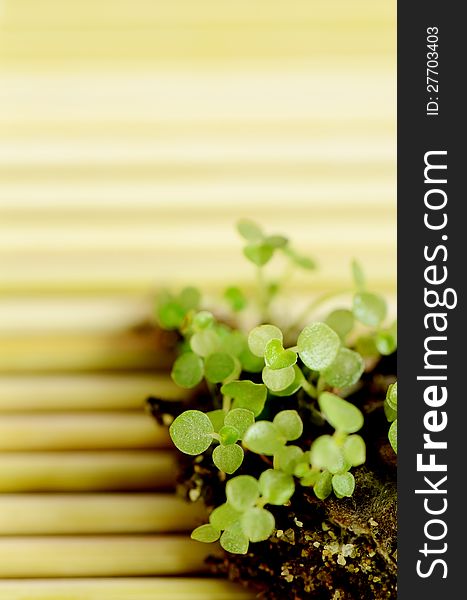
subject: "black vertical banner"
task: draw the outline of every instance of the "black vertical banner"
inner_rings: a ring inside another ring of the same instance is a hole
[[[467,428],[463,416],[467,402],[467,348],[465,344],[465,288],[467,256],[466,195],[462,183],[467,174],[464,149],[465,111],[464,88],[465,24],[461,16],[462,3],[446,2],[406,2],[399,0],[398,7],[398,313],[399,335],[398,366],[399,389],[398,426],[399,436],[398,455],[399,522],[398,527],[399,596],[401,600],[467,598],[467,564],[465,560],[467,493]]]

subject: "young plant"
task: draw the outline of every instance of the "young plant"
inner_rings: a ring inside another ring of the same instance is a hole
[[[388,420],[391,424],[388,434],[388,438],[391,445],[395,453],[397,454],[397,382],[390,385],[387,391],[384,407],[385,413]]]
[[[365,368],[364,357],[393,352],[395,347],[395,327],[383,328],[387,307],[382,297],[367,291],[362,269],[354,262],[353,267],[355,287],[351,310],[347,308],[334,309],[323,321],[311,320],[295,334],[295,345],[286,344],[284,332],[275,324],[264,322],[245,333],[217,320],[212,313],[201,310],[201,296],[192,288],[187,288],[177,296],[166,294],[159,303],[157,312],[160,324],[166,328],[178,330],[181,336],[180,353],[173,366],[172,378],[180,387],[194,389],[204,380],[206,388],[211,395],[210,411],[187,410],[175,418],[170,427],[170,435],[176,447],[183,453],[194,456],[209,453],[215,467],[228,476],[242,469],[241,474],[226,480],[226,502],[213,510],[208,523],[194,530],[192,537],[203,542],[220,541],[221,546],[230,553],[247,553],[250,543],[268,539],[275,529],[274,514],[264,507],[288,504],[298,484],[312,488],[317,498],[324,500],[332,493],[339,498],[353,496],[355,480],[351,470],[365,463],[366,447],[363,438],[357,433],[364,424],[363,414],[351,400],[351,393],[358,385]],[[267,236],[255,223],[242,220],[237,228],[247,243],[244,249],[245,256],[261,270],[279,251],[292,263],[307,269],[314,268],[314,262],[298,254],[283,235]],[[267,314],[274,295],[269,293],[270,287],[261,274],[258,304],[262,315]],[[224,296],[235,313],[246,307],[246,298],[238,288],[229,288]],[[243,463],[246,452],[258,456],[254,473],[262,471],[257,479],[244,469]],[[357,336],[353,334],[357,321],[364,333]],[[364,340],[371,353],[360,352]],[[393,394],[387,404],[393,410]],[[264,469],[268,461],[272,467]]]

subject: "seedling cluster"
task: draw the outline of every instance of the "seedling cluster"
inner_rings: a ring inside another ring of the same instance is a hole
[[[246,451],[260,455],[271,464],[257,478],[245,473],[226,479],[226,502],[212,511],[208,523],[193,530],[192,538],[208,543],[218,540],[226,551],[243,554],[248,551],[249,543],[269,539],[275,528],[274,515],[264,506],[288,504],[298,485],[312,487],[317,498],[324,500],[332,493],[339,498],[352,496],[356,484],[351,469],[364,463],[366,456],[365,442],[358,432],[364,424],[364,415],[349,397],[357,389],[365,367],[365,360],[391,353],[396,349],[396,326],[382,327],[386,314],[386,303],[382,297],[367,290],[362,270],[357,263],[353,263],[354,288],[352,307],[333,310],[323,321],[311,321],[294,336],[295,345],[285,344],[286,334],[276,325],[266,322],[271,304],[281,287],[280,282],[267,282],[262,269],[278,253],[283,253],[290,265],[310,270],[315,268],[314,261],[297,253],[283,235],[266,236],[257,225],[249,221],[241,221],[237,229],[246,241],[244,255],[258,268],[258,301],[262,323],[246,333],[217,320],[212,313],[201,309],[201,296],[195,288],[187,288],[178,295],[166,294],[159,299],[157,314],[159,322],[165,328],[179,331],[182,337],[180,353],[173,366],[172,378],[179,386],[188,389],[198,386],[204,379],[213,398],[214,411],[188,410],[179,415],[170,426],[170,435],[176,447],[185,454],[196,456],[212,450],[212,460],[216,468],[230,477],[241,468]],[[391,386],[385,406],[388,418],[392,421],[389,438],[395,450],[396,431],[397,387]],[[234,312],[243,311],[248,304],[245,294],[237,287],[230,287],[223,296]],[[311,440],[304,438],[304,417],[322,425],[323,433]],[[274,404],[283,406],[285,398],[290,398],[290,409],[278,410]],[[308,409],[300,414],[296,409],[304,405]]]

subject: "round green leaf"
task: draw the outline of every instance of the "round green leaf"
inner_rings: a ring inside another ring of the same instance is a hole
[[[202,357],[206,357],[217,352],[220,348],[220,340],[217,334],[213,328],[209,328],[197,332],[190,338],[190,345],[193,352]]]
[[[274,454],[274,468],[283,471],[283,472],[291,475],[295,473],[296,466],[304,459],[304,452],[300,447],[293,445],[287,445],[289,446],[284,446]]]
[[[369,292],[360,292],[355,294],[353,300],[353,312],[356,319],[362,323],[370,327],[377,327],[384,319],[386,315],[387,309],[386,303],[383,297]]]
[[[347,336],[352,330],[354,326],[354,318],[353,314],[350,310],[344,309],[336,309],[330,313],[326,319],[326,324],[330,326],[339,336],[343,341]]]
[[[279,340],[282,345],[283,337],[282,331],[277,326],[266,324],[255,327],[250,333],[248,337],[248,345],[250,350],[255,356],[260,357],[264,356],[267,344],[273,339]]]
[[[218,507],[213,510],[210,515],[209,520],[213,527],[219,531],[224,530],[232,526],[235,522],[239,521],[242,513],[237,511],[228,503],[224,503]]]
[[[386,401],[390,408],[391,408],[395,411],[397,411],[397,382],[394,383],[390,385],[389,385],[386,396]]]
[[[343,469],[345,464],[341,449],[333,437],[326,435],[322,435],[313,442],[310,453],[310,461],[312,466],[316,468],[325,469],[333,473],[339,472]]]
[[[364,362],[362,358],[358,353],[346,348],[340,348],[335,359],[332,364],[323,371],[322,374],[329,385],[340,388],[355,384],[360,378],[364,369]]]
[[[300,484],[303,486],[315,486],[315,485],[318,481],[321,474],[318,470],[309,469],[308,471],[304,473],[300,480]]]
[[[262,374],[263,383],[273,392],[279,392],[289,387],[295,381],[295,372],[293,366],[290,366],[285,368],[274,370],[268,367],[264,367]]]
[[[313,487],[315,495],[320,499],[324,500],[331,494],[332,490],[332,474],[328,471],[323,471],[319,476],[317,481]]]
[[[214,464],[219,470],[229,474],[233,473],[242,465],[244,454],[243,449],[236,443],[228,445],[219,445],[215,447],[212,455]]]
[[[235,362],[233,357],[226,353],[218,352],[210,355],[206,358],[204,367],[205,371],[205,376],[208,381],[212,383],[219,383],[224,381],[232,375],[235,371]]]
[[[309,368],[313,370],[320,371],[328,367],[335,359],[341,343],[338,335],[329,326],[324,323],[315,323],[304,328],[300,334],[298,340],[298,349],[300,357],[304,364]]]
[[[362,356],[366,358],[373,358],[379,356],[379,352],[376,346],[375,340],[373,336],[369,335],[361,336],[356,340],[355,347],[356,351]]]
[[[292,349],[284,350],[281,340],[273,339],[266,344],[264,357],[266,366],[274,370],[288,368],[286,367],[293,366],[297,361],[297,355]]]
[[[244,435],[243,442],[248,449],[258,454],[273,455],[284,445],[279,432],[273,423],[266,421],[258,421],[251,426]]]
[[[204,370],[203,362],[201,358],[192,352],[186,352],[178,357],[175,361],[172,369],[171,376],[174,382],[182,388],[189,389],[197,386],[203,378]]]
[[[180,293],[178,297],[178,301],[181,306],[187,311],[192,310],[196,310],[200,303],[201,299],[201,295],[198,289],[194,287],[185,287]]]
[[[268,469],[262,473],[259,479],[259,487],[261,494],[267,503],[274,505],[283,505],[289,501],[295,490],[295,483],[293,477],[281,471],[272,469]]]
[[[225,425],[219,430],[220,442],[223,445],[228,445],[235,444],[239,438],[239,434],[238,430],[234,427],[227,425]]]
[[[238,287],[232,286],[227,288],[224,294],[224,298],[226,299],[233,311],[237,312],[241,311],[246,307],[248,303],[246,298],[242,291]]]
[[[359,409],[354,405],[334,394],[327,392],[323,392],[318,399],[319,406],[326,419],[335,429],[345,433],[353,433],[359,430],[363,425],[364,420],[363,415]]]
[[[261,267],[268,263],[272,257],[274,253],[274,249],[271,245],[264,243],[253,243],[246,246],[243,250],[245,257],[257,266]]]
[[[397,419],[395,419],[392,423],[389,430],[388,437],[388,438],[393,449],[396,454],[397,454]]]
[[[214,317],[211,312],[205,311],[201,311],[194,315],[192,323],[194,330],[201,330],[206,329],[214,324]]]
[[[383,330],[376,333],[375,343],[376,347],[381,355],[386,356],[392,354],[397,348],[397,338],[392,331],[388,330]]]
[[[183,322],[186,312],[184,308],[177,302],[172,300],[164,303],[159,306],[157,310],[157,318],[160,324],[164,329],[171,330],[179,329]]]
[[[285,410],[278,413],[273,419],[273,423],[279,431],[282,436],[286,438],[286,440],[291,441],[298,439],[303,434],[303,422],[297,411],[293,410]]]
[[[226,485],[226,495],[228,503],[236,510],[240,512],[243,512],[255,504],[259,497],[259,489],[257,480],[253,477],[249,475],[241,475],[229,480]]]
[[[352,466],[356,467],[364,463],[366,459],[366,448],[365,443],[362,437],[354,434],[347,437],[344,442],[342,450],[343,452],[344,460]]]
[[[257,373],[261,372],[264,366],[264,360],[262,357],[258,357],[253,354],[247,346],[244,349],[239,356],[239,359],[241,363],[243,370],[250,373]]]
[[[272,514],[267,510],[263,508],[254,507],[247,510],[241,517],[241,524],[244,534],[248,537],[251,542],[258,542],[267,540],[271,535],[275,527],[275,520]]]
[[[244,436],[248,428],[255,422],[254,413],[248,409],[238,408],[233,408],[225,417],[225,425],[229,425],[233,427],[237,430],[239,435],[239,439],[243,439]]]
[[[206,413],[212,424],[214,429],[214,432],[218,433],[221,428],[223,427],[226,414],[224,410],[220,409],[210,411]]]
[[[203,524],[195,529],[191,534],[191,538],[197,541],[206,543],[210,543],[214,542],[218,540],[220,536],[220,532],[214,528],[211,524]]]
[[[240,522],[238,521],[224,531],[220,539],[220,544],[223,549],[234,554],[245,554],[248,552],[249,542],[248,537],[244,533]]]
[[[288,386],[285,389],[273,392],[271,391],[272,394],[279,397],[286,397],[294,395],[297,391],[301,388],[304,377],[302,372],[300,368],[296,365],[293,366],[294,372],[294,379],[292,383]]]
[[[191,455],[198,455],[202,453],[209,447],[213,440],[212,435],[214,428],[208,416],[203,412],[196,410],[188,410],[179,415],[170,426],[169,431],[171,437],[175,445],[181,452]]]
[[[332,486],[336,494],[342,497],[351,497],[354,491],[355,487],[355,481],[354,477],[351,472],[342,473],[333,475],[332,480]]]
[[[234,399],[233,408],[244,408],[250,410],[257,416],[262,412],[267,396],[267,387],[263,384],[256,384],[248,380],[243,380],[241,381],[233,381],[223,385],[221,388],[221,393],[225,396],[230,397]]]
[[[237,222],[237,229],[241,236],[246,240],[250,242],[258,242],[263,240],[264,236],[262,231],[260,227],[254,222],[248,219],[243,219]]]

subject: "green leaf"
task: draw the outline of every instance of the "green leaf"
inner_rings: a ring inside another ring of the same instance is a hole
[[[250,373],[257,373],[261,372],[264,366],[264,360],[262,357],[258,357],[253,354],[248,347],[245,347],[239,356],[239,359],[241,363],[243,370]]]
[[[331,494],[332,490],[332,475],[329,471],[325,471],[320,474],[318,479],[313,488],[315,494],[319,499],[324,500]]]
[[[352,274],[355,285],[358,290],[363,290],[366,285],[365,276],[362,268],[359,262],[355,259],[353,259],[351,264]]]
[[[260,227],[254,222],[247,219],[243,219],[237,222],[237,229],[240,235],[246,240],[250,242],[258,242],[263,240],[264,236],[262,231]]]
[[[293,445],[287,445],[289,446],[284,446],[274,454],[274,468],[282,471],[290,475],[294,474],[296,466],[304,460],[304,452],[300,447]]]
[[[198,289],[194,287],[185,287],[180,293],[178,297],[178,301],[180,305],[184,308],[186,312],[190,310],[197,310],[201,301],[201,295]]]
[[[230,377],[236,371],[236,366],[233,357],[226,353],[221,352],[217,352],[208,356],[205,361],[205,376],[208,381],[212,383],[219,383],[224,381]]]
[[[264,356],[267,344],[274,339],[278,339],[282,344],[283,338],[282,331],[277,327],[273,325],[265,324],[256,327],[252,329],[248,337],[248,345],[250,350],[255,356],[260,357]]]
[[[229,445],[234,444],[238,441],[239,437],[239,433],[236,428],[228,425],[224,425],[219,431],[220,441],[221,444],[226,446]]]
[[[179,415],[170,426],[169,431],[171,437],[175,445],[181,452],[191,455],[197,455],[203,453],[210,445],[213,440],[212,435],[214,428],[208,416],[203,412],[196,410],[188,410]]]
[[[225,290],[224,297],[234,312],[239,312],[245,309],[248,303],[247,299],[241,290],[238,287],[232,286]]]
[[[394,383],[390,385],[389,385],[386,396],[386,401],[390,408],[397,412],[397,382]]]
[[[316,264],[315,260],[310,257],[305,256],[298,253],[287,245],[283,250],[290,260],[297,266],[306,270],[312,270],[316,269]]]
[[[381,355],[386,356],[392,354],[397,348],[397,337],[392,330],[381,330],[376,334],[375,343],[376,347]]]
[[[274,505],[283,505],[289,501],[295,490],[295,483],[292,476],[277,470],[269,469],[262,473],[259,479],[259,487],[261,494],[267,503]]]
[[[367,292],[361,292],[354,295],[353,302],[353,312],[356,319],[362,323],[370,327],[375,327],[379,326],[386,316],[387,310],[386,302],[382,296]]]
[[[192,323],[194,330],[199,331],[210,327],[215,323],[214,317],[211,312],[205,311],[201,311],[194,315]]]
[[[364,369],[364,362],[362,358],[358,353],[346,348],[340,348],[335,359],[331,365],[321,372],[327,382],[330,386],[341,388],[355,384],[360,378]]]
[[[190,345],[193,352],[202,357],[206,357],[221,350],[221,343],[219,338],[214,329],[210,328],[195,332],[190,341]]]
[[[292,383],[287,387],[283,390],[276,391],[271,393],[276,396],[281,397],[286,397],[291,396],[297,392],[301,388],[304,377],[302,372],[298,366],[294,365],[293,367],[294,371],[294,379]]]
[[[239,521],[242,513],[237,511],[228,503],[224,503],[218,507],[213,510],[210,515],[209,520],[213,527],[219,531],[224,530],[232,526],[235,522]]]
[[[255,416],[257,416],[262,412],[267,396],[267,387],[263,384],[256,384],[248,380],[243,380],[241,381],[233,381],[223,385],[221,388],[221,393],[225,396],[233,398],[234,401],[233,408],[244,408],[252,411]]]
[[[243,441],[244,445],[250,450],[258,454],[273,455],[285,444],[280,438],[279,432],[273,423],[266,421],[258,421],[249,428],[244,436]]]
[[[336,430],[347,433],[353,433],[359,430],[363,425],[364,419],[362,413],[356,406],[334,394],[327,392],[323,392],[319,397],[318,401],[320,408],[326,419]]]
[[[191,352],[186,352],[178,357],[175,361],[172,369],[171,376],[174,382],[181,387],[186,389],[190,389],[197,386],[203,378],[204,370],[203,362],[200,357]]]
[[[228,503],[236,510],[240,512],[243,512],[255,504],[259,497],[259,488],[257,480],[253,477],[249,475],[240,475],[229,480],[226,485],[226,495]]]
[[[354,318],[353,314],[350,310],[344,309],[336,309],[330,313],[326,319],[326,324],[332,328],[339,336],[341,340],[345,340],[348,335],[352,330],[354,326]]]
[[[297,439],[303,434],[303,422],[297,411],[293,410],[283,410],[276,415],[273,420],[273,423],[283,437],[288,441],[292,441]]]
[[[390,443],[395,453],[397,454],[397,419],[395,419],[392,423],[389,430],[388,437]]]
[[[169,330],[175,330],[180,328],[185,317],[186,312],[182,306],[176,301],[173,300],[159,305],[157,309],[157,319],[162,328]]]
[[[364,463],[366,459],[366,448],[365,443],[362,437],[354,434],[347,437],[345,440],[342,448],[344,459],[349,464],[354,467],[358,466]]]
[[[339,336],[330,327],[324,323],[315,323],[304,328],[300,334],[298,340],[298,349],[300,357],[304,364],[309,368],[313,370],[320,371],[327,368],[333,362],[336,357],[341,344]]]
[[[195,529],[191,534],[191,538],[194,540],[206,543],[210,543],[214,542],[218,540],[220,536],[220,532],[214,528],[211,524],[203,524]]]
[[[333,475],[332,480],[332,486],[336,494],[342,497],[351,497],[354,491],[355,487],[355,481],[354,477],[351,472],[342,473]]]
[[[379,356],[379,352],[376,346],[374,337],[370,335],[361,336],[356,340],[355,347],[356,351],[362,356],[368,358],[373,358]]]
[[[275,520],[272,514],[267,510],[263,508],[254,507],[247,510],[241,517],[241,526],[244,533],[249,539],[252,542],[258,542],[267,540],[271,535],[275,527]]]
[[[239,439],[243,439],[244,436],[248,428],[255,422],[255,418],[254,414],[251,410],[240,408],[233,408],[225,417],[225,424],[232,426],[237,430],[239,435]]]
[[[309,469],[308,471],[304,473],[300,480],[300,484],[303,486],[315,486],[319,479],[321,474],[318,470]]]
[[[221,428],[223,427],[226,414],[224,410],[220,409],[210,411],[206,413],[212,424],[214,429],[214,432],[218,433]]]
[[[286,367],[293,366],[297,361],[297,355],[292,349],[284,350],[282,343],[279,339],[272,339],[266,344],[264,356],[266,366],[273,370],[288,368]]]
[[[219,445],[215,447],[212,456],[214,464],[219,470],[229,474],[233,473],[242,465],[244,454],[242,447],[235,443],[228,445]]]
[[[266,243],[254,243],[246,246],[243,250],[245,257],[257,266],[261,267],[268,263],[272,257],[274,253],[274,248]]]
[[[385,415],[387,419],[389,422],[393,422],[397,417],[397,410],[392,409],[388,404],[386,401],[384,404],[384,409]]]
[[[223,549],[234,554],[245,554],[248,552],[249,542],[248,538],[243,532],[240,522],[236,522],[224,531],[220,539],[220,544]]]
[[[328,435],[322,435],[313,442],[310,453],[310,461],[312,466],[316,468],[325,469],[333,473],[341,471],[344,467],[344,459],[340,448],[334,438]]]
[[[293,366],[290,366],[285,368],[274,370],[264,366],[262,373],[262,379],[266,386],[273,392],[277,392],[285,389],[293,383],[295,379],[295,372]]]
[[[266,243],[275,249],[283,248],[288,245],[288,240],[285,236],[275,234],[277,235],[271,235],[266,237],[265,239],[265,243]]]

